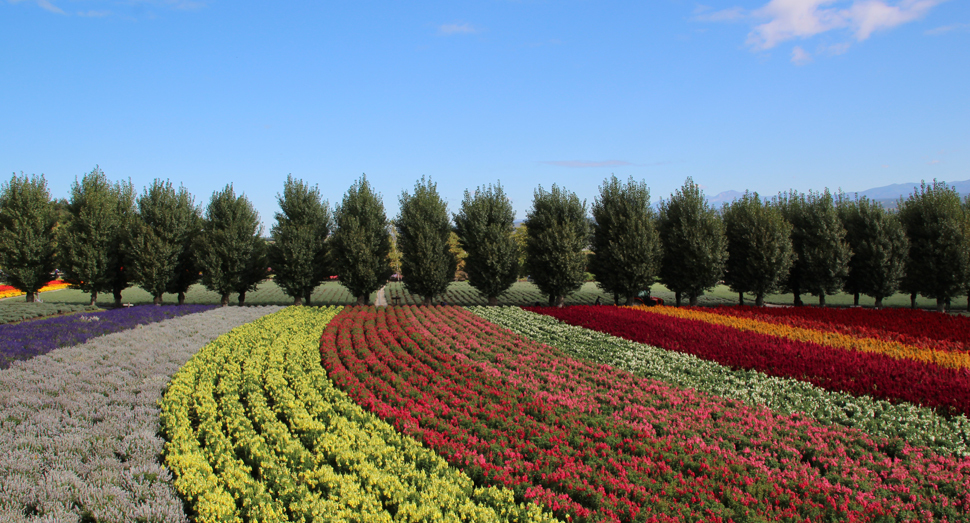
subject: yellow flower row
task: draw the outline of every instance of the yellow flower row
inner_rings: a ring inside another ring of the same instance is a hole
[[[70,284],[63,282],[57,282],[57,283],[44,286],[38,292],[52,291],[56,290],[60,290],[66,288],[70,286]],[[0,291],[0,299],[24,295],[25,293],[19,290],[15,289],[11,289],[4,291]]]
[[[234,330],[207,345],[175,375],[161,403],[161,425],[169,439],[165,452],[166,464],[175,472],[175,487],[195,509],[198,522],[359,521],[555,521],[534,504],[517,505],[510,489],[476,488],[469,478],[413,439],[403,435],[357,405],[331,383],[320,363],[319,334],[341,308],[291,307]]]
[[[811,342],[837,348],[868,353],[882,354],[898,359],[906,359],[935,364],[945,367],[957,369],[970,369],[970,354],[952,351],[942,351],[896,342],[864,337],[859,337],[833,332],[826,332],[757,320],[717,314],[690,308],[659,306],[643,310],[669,316],[702,321],[707,323],[731,327],[743,331],[748,331],[800,341]]]

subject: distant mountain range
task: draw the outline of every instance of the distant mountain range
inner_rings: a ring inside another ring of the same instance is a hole
[[[881,203],[888,208],[895,208],[897,202],[900,197],[905,198],[921,185],[919,182],[895,184],[854,192],[847,192],[850,196],[856,194],[860,197],[864,196],[870,199]],[[716,208],[720,208],[721,204],[728,203],[742,196],[744,192],[729,190],[707,198],[708,202]],[[970,180],[954,182],[947,182],[950,186],[954,187],[961,197],[967,196],[970,192]]]

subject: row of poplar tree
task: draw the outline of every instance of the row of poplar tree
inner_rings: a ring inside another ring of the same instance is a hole
[[[622,182],[614,176],[604,182],[590,209],[576,194],[554,185],[548,192],[539,186],[523,223],[526,232],[523,246],[516,237],[512,204],[499,184],[465,192],[458,214],[452,215],[431,181],[423,178],[399,197],[400,213],[392,222],[387,219],[382,200],[363,176],[354,183],[332,211],[316,187],[289,176],[277,198],[280,207],[267,242],[256,210],[244,195],[237,196],[231,185],[214,193],[203,210],[185,189],[157,179],[137,198],[131,182],[112,182],[97,168],[72,185],[70,199],[60,207],[52,200],[43,177],[14,176],[0,188],[0,265],[9,284],[25,292],[29,302],[57,267],[74,287],[89,293],[93,304],[99,293],[111,292],[119,306],[124,289],[137,284],[161,303],[163,293],[176,293],[181,304],[189,287],[199,282],[220,295],[223,306],[235,292],[240,301],[272,272],[276,284],[298,304],[309,303],[314,288],[334,275],[362,304],[392,276],[392,248],[398,250],[406,289],[429,304],[453,282],[458,261],[448,238],[455,233],[466,256],[464,269],[470,284],[494,305],[519,277],[522,253],[527,274],[554,306],[583,285],[588,271],[616,303],[628,303],[657,281],[693,305],[701,295],[723,281],[742,299],[749,293],[760,306],[766,294],[782,291],[794,293],[797,306],[803,294],[813,294],[823,306],[826,295],[842,291],[874,297],[877,305],[896,292],[936,299],[939,309],[970,287],[970,204],[943,182],[924,183],[890,212],[869,199],[824,192],[784,192],[769,200],[751,192],[719,209],[712,208],[691,178],[654,212],[645,182]]]

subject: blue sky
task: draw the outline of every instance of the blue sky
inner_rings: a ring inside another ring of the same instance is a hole
[[[611,174],[647,181],[653,199],[666,198],[690,176],[711,196],[722,191],[751,189],[768,196],[787,189],[841,188],[849,191],[932,178],[950,181],[970,180],[970,3],[963,0],[616,1],[284,2],[153,0],[0,0],[0,72],[0,165],[7,173],[45,174],[54,197],[67,197],[71,182],[99,165],[112,180],[131,178],[139,191],[157,177],[186,186],[201,204],[229,182],[252,200],[269,228],[287,173],[318,185],[332,205],[363,172],[382,195],[390,218],[397,213],[399,195],[423,175],[430,176],[456,213],[464,190],[501,181],[522,220],[537,187],[558,184],[592,203],[599,185]]]

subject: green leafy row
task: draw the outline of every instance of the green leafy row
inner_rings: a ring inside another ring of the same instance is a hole
[[[426,448],[364,410],[331,384],[320,364],[319,336],[340,308],[291,307],[234,330],[206,346],[175,375],[162,401],[162,428],[167,439],[165,461],[176,477],[175,484],[198,522],[287,521],[555,521],[535,505],[516,505],[510,489],[476,488],[472,480]]]
[[[692,356],[626,340],[580,327],[568,325],[550,317],[525,311],[516,307],[469,307],[471,311],[490,321],[526,337],[559,348],[572,356],[605,364],[680,387],[689,388],[754,405],[761,404],[781,414],[802,412],[822,423],[836,424],[861,430],[875,436],[904,439],[915,445],[930,447],[937,451],[964,456],[970,455],[970,420],[963,416],[945,417],[928,408],[906,403],[895,403],[824,390],[806,382],[770,376],[751,370],[737,370]]]
[[[30,303],[19,301],[4,301],[0,303],[0,324],[13,323],[30,319],[74,312],[98,310],[98,307],[89,305],[57,303],[46,303],[36,302]]]

